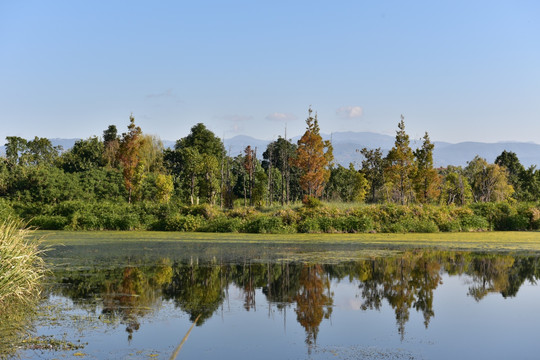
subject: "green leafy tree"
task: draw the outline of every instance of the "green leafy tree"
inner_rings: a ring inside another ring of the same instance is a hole
[[[134,190],[134,183],[133,181],[137,172],[137,167],[140,161],[140,149],[143,143],[141,128],[135,125],[135,120],[132,114],[130,117],[130,123],[128,126],[128,132],[122,134],[119,149],[119,159],[122,166],[125,186],[128,193],[128,202],[131,203],[133,190]]]
[[[158,202],[165,204],[169,202],[172,194],[174,190],[174,185],[173,181],[172,176],[163,174],[158,174],[156,178],[157,198]]]
[[[117,133],[117,129],[115,125],[110,125],[103,133],[103,143],[104,149],[103,156],[105,164],[109,167],[114,168],[118,167],[118,155],[120,144],[120,140]]]
[[[365,178],[368,182],[370,191],[369,202],[376,202],[380,199],[379,195],[385,182],[384,172],[385,164],[381,148],[373,149],[364,148],[359,151],[365,158],[362,162],[362,167],[361,171]]]
[[[225,151],[222,141],[217,137],[201,123],[192,127],[189,135],[181,139],[176,141],[174,150],[165,151],[164,160],[166,167],[175,178],[182,191],[189,192],[189,196],[192,204],[194,203],[194,199],[196,192],[207,201],[214,204],[219,194],[222,177],[221,164],[223,164]]]
[[[440,192],[440,178],[437,172],[433,167],[433,154],[434,144],[430,141],[428,133],[426,132],[423,138],[422,146],[414,151],[415,163],[415,168],[413,177],[414,187],[416,195],[416,198],[419,202],[424,203],[431,202],[439,198]]]
[[[198,185],[201,180],[200,176],[202,172],[202,165],[203,160],[196,148],[188,147],[176,151],[179,155],[182,166],[181,165],[180,171],[182,175],[182,183],[183,187],[189,189],[189,198],[192,206],[195,202],[195,198],[199,199],[198,194]]]
[[[522,178],[522,174],[526,171],[524,167],[520,162],[517,156],[514,152],[508,152],[505,150],[495,159],[495,164],[501,166],[506,170],[508,178],[508,182],[511,184],[515,191],[514,195],[519,201],[528,196],[522,194],[522,187],[528,185],[524,185],[521,180]]]
[[[281,184],[279,198],[282,205],[286,203],[288,204],[291,198],[298,198],[300,189],[299,178],[299,173],[297,167],[291,168],[291,163],[295,163],[293,159],[296,158],[297,146],[290,141],[279,136],[277,140],[269,144],[263,155],[264,160],[262,166],[266,169],[273,168],[279,170],[279,174],[281,178]],[[274,175],[273,180],[278,180]]]
[[[514,193],[514,189],[508,182],[508,178],[505,169],[495,164],[490,164],[484,159],[477,156],[471,161],[470,161],[465,169],[465,173],[471,184],[474,200],[477,202],[481,202],[502,201],[508,199]]]
[[[104,147],[103,143],[96,137],[93,137],[86,140],[77,140],[72,148],[68,151],[62,154],[61,160],[63,171],[70,172],[81,172],[103,167],[104,165],[104,161],[103,157]]]
[[[395,145],[388,153],[386,159],[386,163],[385,180],[390,182],[392,192],[391,199],[404,205],[413,200],[412,178],[414,170],[414,157],[413,152],[409,145],[410,143],[409,137],[405,130],[404,118],[401,114],[401,120],[398,126],[399,130],[396,132]]]
[[[217,197],[218,192],[220,188],[220,171],[218,159],[214,156],[209,154],[202,154],[201,159],[201,174],[203,181],[200,181],[199,184],[200,195],[210,204],[215,205]]]
[[[248,193],[250,201],[250,206],[254,206],[253,195],[253,190],[255,182],[255,171],[257,163],[256,154],[256,150],[251,148],[248,144],[244,151],[245,155],[243,164],[246,176],[245,175],[244,190],[244,206],[246,201],[246,193]]]
[[[196,149],[201,154],[206,154],[214,156],[218,160],[222,158],[225,154],[225,148],[220,138],[214,135],[214,133],[206,128],[204,124],[199,123],[192,127],[189,135],[177,141],[174,148],[177,150],[190,147]]]
[[[521,172],[519,176],[519,185],[520,183],[519,192],[517,198],[522,201],[538,201],[540,198],[540,173],[534,165]]]
[[[446,170],[442,181],[441,202],[448,205],[455,204],[462,206],[472,202],[472,192],[471,187],[467,178],[462,172],[460,168],[449,166]]]
[[[362,172],[357,172],[352,163],[346,168],[340,165],[331,169],[331,174],[330,179],[325,190],[327,199],[337,200],[349,202],[354,201],[361,202],[365,200],[366,195],[369,185]]]
[[[139,151],[141,160],[145,162],[145,171],[150,172],[158,173],[163,172],[164,168],[163,166],[164,148],[163,144],[160,138],[156,135],[152,135],[144,134],[142,137],[142,144]]]
[[[27,140],[20,137],[12,136],[7,136],[6,139],[5,149],[6,153],[6,157],[9,162],[13,165],[20,163],[20,158],[23,153],[27,150]]]

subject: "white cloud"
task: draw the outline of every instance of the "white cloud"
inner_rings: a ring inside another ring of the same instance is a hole
[[[275,112],[270,114],[265,117],[266,120],[275,121],[283,121],[283,122],[295,120],[298,118],[292,114],[287,113],[283,113]]]
[[[362,107],[358,106],[344,106],[346,107],[341,107],[336,110],[336,114],[340,117],[346,119],[350,119],[359,118],[363,115],[363,111]]]

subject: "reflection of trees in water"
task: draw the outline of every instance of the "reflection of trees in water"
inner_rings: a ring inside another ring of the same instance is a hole
[[[469,288],[468,294],[478,301],[485,297],[488,293],[495,292],[504,293],[510,286],[509,271],[514,263],[514,259],[511,255],[504,256],[498,255],[485,255],[480,257],[474,256],[472,257],[469,268],[469,274],[472,278],[472,284]]]
[[[301,271],[299,281],[300,286],[294,299],[296,300],[297,306],[295,311],[297,315],[297,320],[306,332],[306,343],[310,351],[312,345],[316,343],[319,326],[323,319],[328,319],[332,313],[333,295],[330,291],[330,280],[327,274],[323,270],[322,265],[304,265]]]
[[[224,291],[227,284],[227,271],[221,266],[214,264],[200,265],[198,261],[194,262],[187,264],[174,263],[171,282],[164,287],[164,299],[169,300],[173,300],[176,306],[189,315],[192,322],[200,315],[197,325],[202,325],[218,309],[224,298]]]
[[[352,277],[361,281],[360,288],[363,301],[361,306],[362,310],[373,309],[379,310],[385,299],[394,310],[398,327],[398,331],[403,338],[405,330],[405,325],[409,318],[409,310],[412,308],[423,313],[425,326],[427,327],[431,318],[434,314],[433,309],[433,290],[441,283],[440,264],[429,252],[407,252],[401,256],[360,261],[354,264]]]
[[[91,312],[96,312],[101,306],[101,318],[114,323],[117,320],[126,325],[126,332],[128,332],[128,339],[132,338],[133,332],[139,329],[139,318],[151,312],[161,301],[160,293],[164,284],[170,283],[172,274],[171,262],[167,259],[161,259],[156,265],[150,266],[145,265],[139,266],[131,265],[109,269],[99,268],[68,270],[64,269],[55,271],[55,276],[62,285],[56,291],[72,299],[78,304]]]
[[[468,294],[479,301],[490,292],[500,293],[505,297],[516,295],[521,285],[526,281],[535,282],[540,276],[540,258],[519,256],[438,251],[417,250],[406,252],[398,256],[369,259],[332,265],[292,263],[261,263],[248,260],[235,264],[203,263],[196,261],[171,264],[170,260],[163,260],[153,266],[131,266],[117,269],[63,270],[56,272],[57,279],[62,279],[65,286],[59,287],[59,292],[90,308],[102,307],[102,314],[108,317],[120,319],[130,333],[138,329],[140,317],[144,316],[163,299],[172,301],[194,321],[197,316],[202,315],[197,325],[201,325],[217,311],[227,297],[229,285],[234,285],[242,291],[245,311],[256,310],[255,295],[258,288],[267,299],[269,308],[274,307],[282,312],[285,320],[287,306],[295,306],[296,319],[306,332],[306,342],[310,348],[316,341],[320,324],[331,315],[334,294],[330,292],[330,282],[347,278],[351,281],[359,281],[359,295],[362,299],[361,310],[380,309],[385,301],[391,306],[395,313],[398,331],[403,338],[411,309],[422,312],[426,328],[434,315],[433,306],[433,292],[441,282],[441,275],[443,270],[450,275],[469,275],[471,281]]]

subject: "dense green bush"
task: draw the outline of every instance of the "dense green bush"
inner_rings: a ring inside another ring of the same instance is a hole
[[[165,230],[170,231],[178,231],[191,232],[196,231],[200,228],[203,223],[204,218],[200,216],[186,215],[177,214],[170,217],[165,220]]]
[[[249,233],[283,233],[290,232],[293,230],[291,228],[286,226],[282,221],[281,217],[272,216],[260,215],[253,218],[247,220],[245,230]]]
[[[212,220],[208,221],[205,226],[201,227],[201,231],[210,232],[224,233],[233,232],[242,232],[244,229],[244,223],[242,219],[237,217],[230,218],[224,217],[219,217]]]
[[[334,229],[338,232],[349,233],[368,232],[374,230],[374,225],[373,220],[369,217],[364,215],[360,216],[349,215],[349,216],[338,217],[333,220],[333,225]]]
[[[48,215],[39,215],[30,220],[29,225],[38,229],[43,230],[61,230],[65,228],[68,223],[68,219],[62,216]]]
[[[444,221],[438,224],[440,231],[445,232],[457,232],[461,231],[461,223],[459,219],[454,219],[450,220]]]
[[[507,231],[540,229],[540,209],[537,204],[491,203],[478,203],[463,207],[427,205],[404,206],[393,204],[371,205],[362,205],[354,207],[336,206],[335,204],[312,207],[300,206],[280,208],[276,206],[258,210],[252,207],[224,210],[216,206],[205,205],[187,206],[172,202],[165,204],[143,201],[130,204],[124,201],[114,202],[109,201],[89,202],[78,200],[71,200],[53,204],[11,202],[0,199],[0,218],[16,216],[41,229],[94,230],[131,230],[135,229],[150,230],[228,232],[271,233],[344,233],[381,232],[402,233],[476,231],[502,230]]]
[[[316,233],[321,231],[319,224],[318,218],[307,218],[299,222],[297,227],[297,231],[301,233]]]
[[[486,231],[491,229],[490,225],[487,219],[481,216],[477,215],[466,215],[462,217],[461,216],[460,221],[461,231]]]

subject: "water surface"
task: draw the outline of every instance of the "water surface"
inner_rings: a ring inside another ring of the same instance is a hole
[[[87,359],[168,359],[196,319],[196,325],[179,353],[178,359],[441,359],[506,358],[537,359],[540,352],[540,313],[538,309],[540,288],[535,284],[540,275],[540,257],[536,254],[482,253],[422,249],[390,250],[380,247],[319,247],[306,244],[277,245],[210,243],[179,243],[142,241],[122,244],[83,244],[55,247],[46,256],[52,272],[35,327],[34,337],[58,340],[62,343],[52,350],[30,345],[18,352],[24,358],[55,359],[75,356]]]

